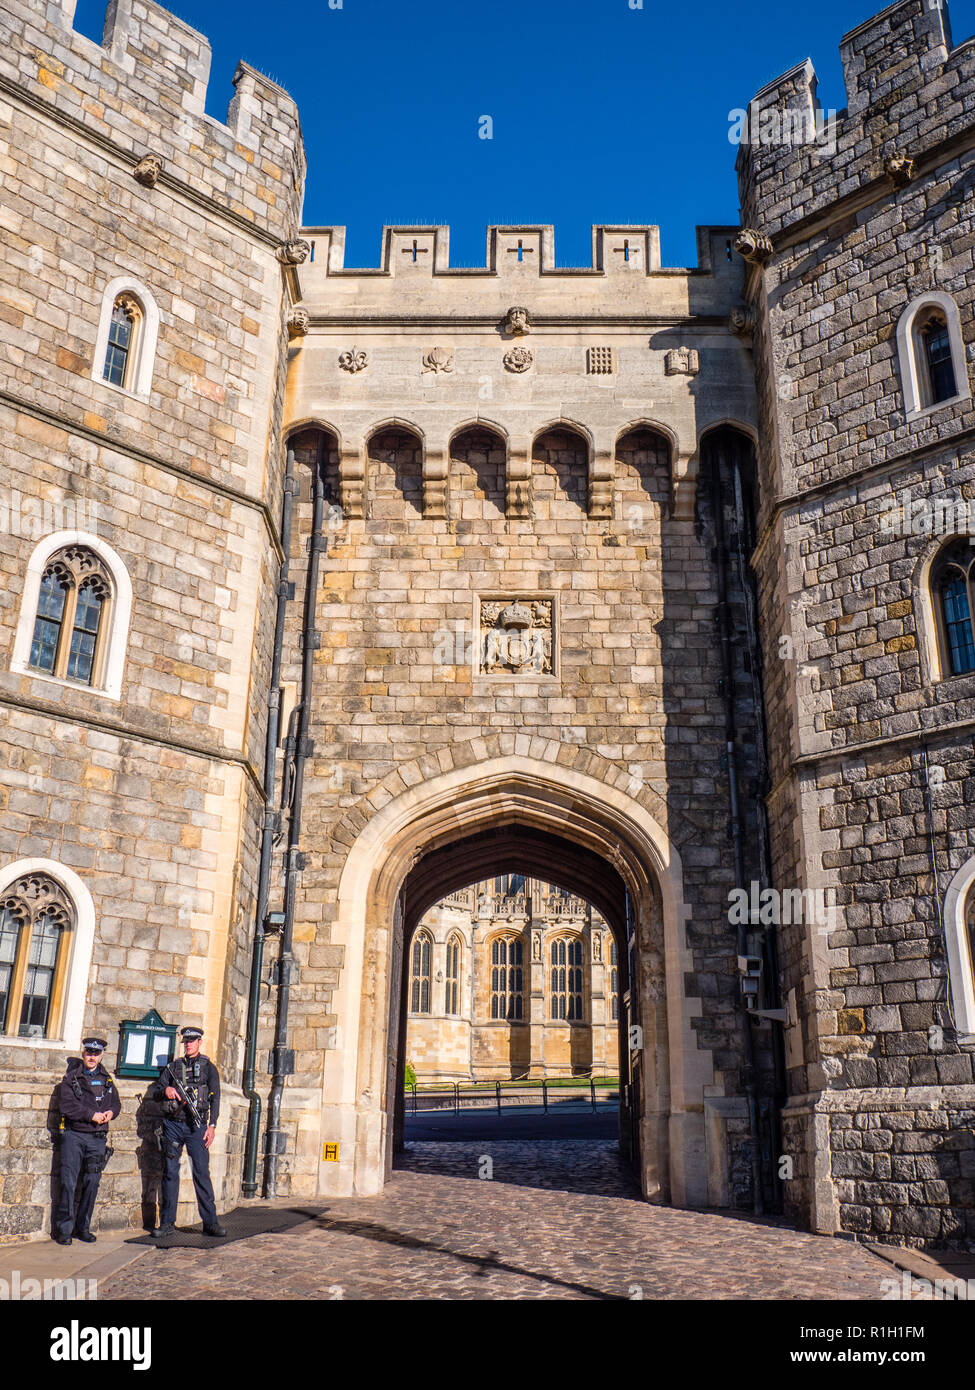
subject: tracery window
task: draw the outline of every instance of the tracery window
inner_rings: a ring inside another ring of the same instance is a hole
[[[938,622],[942,674],[946,676],[975,671],[975,626],[973,622],[975,587],[975,549],[965,541],[947,547],[933,567],[931,584],[933,603]]]
[[[610,974],[611,996],[611,1016],[614,1021],[619,1019],[619,980],[618,957],[618,948],[615,940],[611,943],[610,952],[610,959],[611,969]]]
[[[73,680],[89,686],[98,684],[103,666],[113,589],[109,570],[100,558],[88,547],[71,545],[51,555],[42,573],[28,665],[32,669],[60,678]]]
[[[583,1021],[583,952],[581,940],[575,939],[558,938],[551,945],[551,977],[552,1019],[570,1021]]]
[[[432,939],[426,931],[417,934],[413,942],[411,964],[411,1002],[410,1006],[412,1013],[430,1013],[430,992]]]
[[[459,1014],[460,969],[460,940],[456,935],[452,935],[447,941],[446,952],[446,960],[445,1013],[449,1015]]]
[[[0,1033],[22,1037],[53,1037],[57,1030],[64,991],[64,980],[70,933],[75,923],[72,904],[63,889],[49,876],[40,873],[24,875],[0,894]]]
[[[491,955],[491,1020],[520,1021],[523,1017],[523,947],[520,939],[512,938],[497,938],[492,942]]]

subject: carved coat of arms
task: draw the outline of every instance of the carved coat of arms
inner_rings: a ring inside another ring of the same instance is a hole
[[[480,667],[482,674],[553,674],[553,600],[483,600],[480,610]]]

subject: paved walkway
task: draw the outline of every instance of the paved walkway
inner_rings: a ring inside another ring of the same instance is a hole
[[[223,1219],[232,1237],[222,1244],[191,1236],[196,1248],[156,1249],[99,1285],[99,1299],[489,1299],[880,1299],[895,1270],[860,1246],[732,1214],[693,1212],[653,1206],[640,1201],[613,1142],[498,1142],[413,1144],[380,1197],[276,1204],[278,1231],[256,1234],[258,1209],[250,1206]],[[479,1177],[487,1147],[494,1167],[492,1177]]]

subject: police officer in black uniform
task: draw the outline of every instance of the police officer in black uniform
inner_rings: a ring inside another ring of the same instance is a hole
[[[55,1216],[55,1240],[62,1245],[72,1244],[72,1233],[86,1244],[97,1240],[89,1228],[102,1172],[112,1151],[107,1146],[109,1123],[121,1113],[121,1102],[113,1080],[100,1061],[107,1042],[95,1036],[82,1040],[83,1059],[72,1059],[57,1092],[62,1119],[60,1189]],[[76,1213],[75,1200],[79,1174],[82,1180]]]
[[[184,1047],[184,1057],[165,1066],[153,1090],[153,1098],[164,1103],[169,1113],[163,1122],[162,1142],[164,1166],[161,1194],[160,1224],[151,1234],[157,1238],[173,1234],[178,1201],[180,1158],[184,1144],[190,1158],[196,1197],[205,1235],[222,1237],[228,1233],[219,1224],[209,1172],[209,1148],[212,1143],[219,1111],[220,1089],[219,1074],[214,1064],[200,1052],[202,1029],[186,1026],[180,1033]],[[181,1098],[179,1091],[172,1082],[176,1077],[197,1112],[196,1117]]]

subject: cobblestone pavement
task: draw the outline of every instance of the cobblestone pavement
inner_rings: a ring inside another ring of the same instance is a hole
[[[614,1142],[505,1142],[423,1143],[411,1145],[381,1196],[277,1205],[295,1211],[291,1228],[229,1240],[206,1249],[155,1249],[99,1288],[99,1299],[445,1299],[505,1300],[510,1299],[879,1299],[892,1268],[859,1246],[736,1215],[674,1209],[642,1203]],[[234,1237],[234,1221],[255,1216],[253,1207],[223,1219]],[[494,1163],[492,1180],[478,1178],[486,1152]]]

